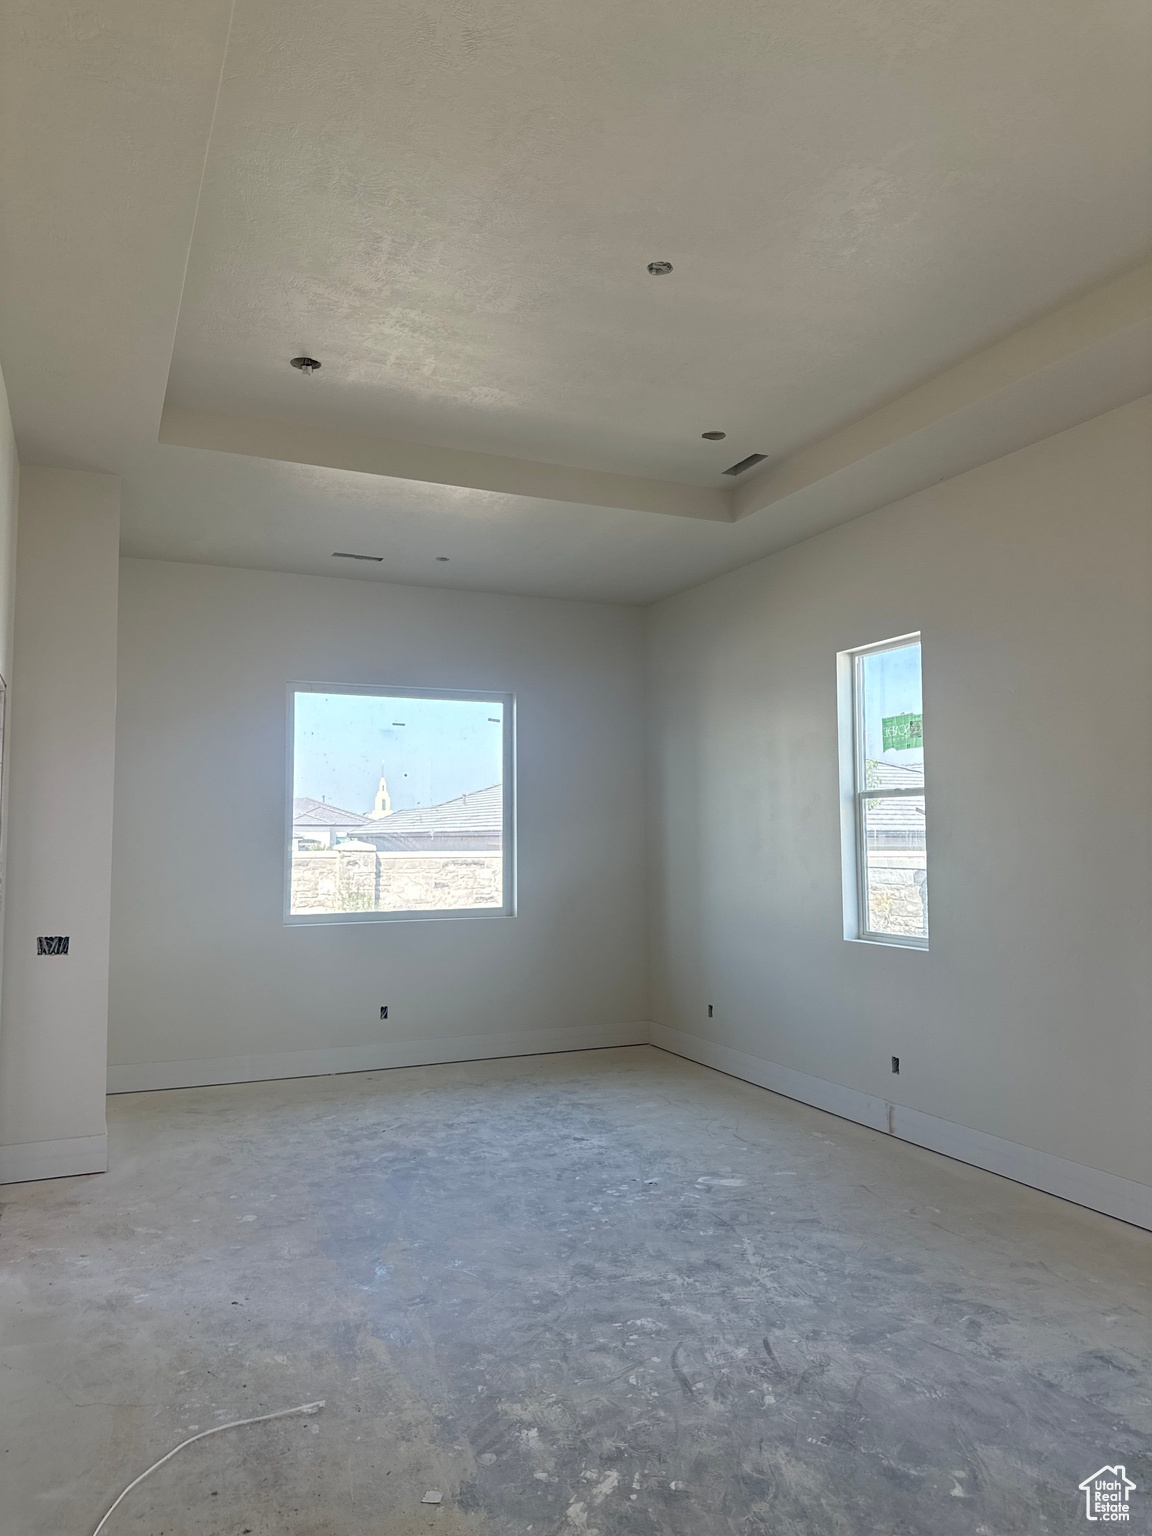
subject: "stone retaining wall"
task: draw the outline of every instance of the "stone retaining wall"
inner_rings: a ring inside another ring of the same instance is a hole
[[[873,931],[911,937],[925,937],[927,933],[927,888],[923,849],[905,852],[869,848],[868,883],[869,926]]]
[[[291,915],[321,915],[344,912],[443,910],[501,907],[503,900],[502,887],[503,859],[501,853],[474,853],[436,854],[392,853],[340,847],[328,850],[294,851],[292,859]]]

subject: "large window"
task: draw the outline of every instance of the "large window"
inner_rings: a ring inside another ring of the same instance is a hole
[[[845,834],[845,937],[923,948],[928,946],[928,908],[924,732],[920,637],[916,634],[847,653],[841,657],[841,747]]]
[[[513,708],[511,696],[297,684],[290,689],[290,786],[287,837],[286,919],[290,922],[331,922],[420,917],[500,916],[513,912]]]

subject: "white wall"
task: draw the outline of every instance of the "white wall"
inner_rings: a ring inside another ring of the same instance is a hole
[[[16,545],[20,470],[4,377],[0,371],[0,680],[6,690],[10,684],[15,608]],[[4,912],[6,904],[7,832],[10,773],[7,762],[8,705],[6,695],[0,710],[0,998],[2,998]],[[0,1004],[0,1041],[3,1029],[2,1008]]]
[[[0,373],[0,676],[6,684],[11,682],[11,662],[14,614],[15,562],[19,476],[19,466],[6,389],[2,373]]]
[[[119,483],[111,476],[26,467],[21,471],[14,644],[9,719],[9,820],[2,1020],[0,1027],[0,1180],[96,1171],[106,1166],[104,1083],[106,1066],[112,791],[115,733],[116,599],[118,568]],[[71,948],[67,957],[37,957],[36,937],[68,934]]]
[[[646,1039],[641,612],[622,608],[126,559],[122,565],[109,1084],[114,1089],[292,1074]],[[298,680],[515,691],[517,697],[519,914],[509,919],[391,922],[285,928],[282,919],[287,682]]]
[[[840,1112],[1152,1226],[1152,686],[1152,402],[1145,399],[656,606],[651,615],[654,1037],[658,1042]],[[835,663],[838,650],[922,630],[927,762],[931,950],[925,953],[844,941],[842,925]]]

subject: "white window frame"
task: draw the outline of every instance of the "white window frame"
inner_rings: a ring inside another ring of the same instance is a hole
[[[924,787],[870,791],[866,786],[865,744],[862,726],[862,662],[865,657],[919,643],[921,648],[922,688],[923,684],[923,634],[918,631],[842,652],[837,655],[841,806],[841,833],[844,929],[845,940],[927,952],[930,937],[880,933],[867,928],[867,864],[863,802],[870,799],[920,797],[925,800],[925,820],[927,825],[926,771]]]
[[[283,920],[286,927],[470,919],[501,919],[517,915],[516,871],[515,778],[516,750],[516,701],[513,692],[431,688],[384,684],[342,684],[298,681],[287,684],[286,789],[284,823],[284,877]],[[310,914],[291,913],[292,838],[294,789],[295,694],[309,692],[500,704],[503,709],[502,885],[504,901],[501,907]]]

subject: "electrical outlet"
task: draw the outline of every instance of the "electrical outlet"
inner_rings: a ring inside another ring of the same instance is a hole
[[[389,1016],[389,1010],[388,1005],[380,1005],[380,1020],[386,1020]]]
[[[712,1018],[714,1014],[713,1004],[709,1003],[707,1006],[707,1017]]]
[[[900,1058],[895,1055],[891,1057],[891,1072],[898,1075],[900,1072]]]

